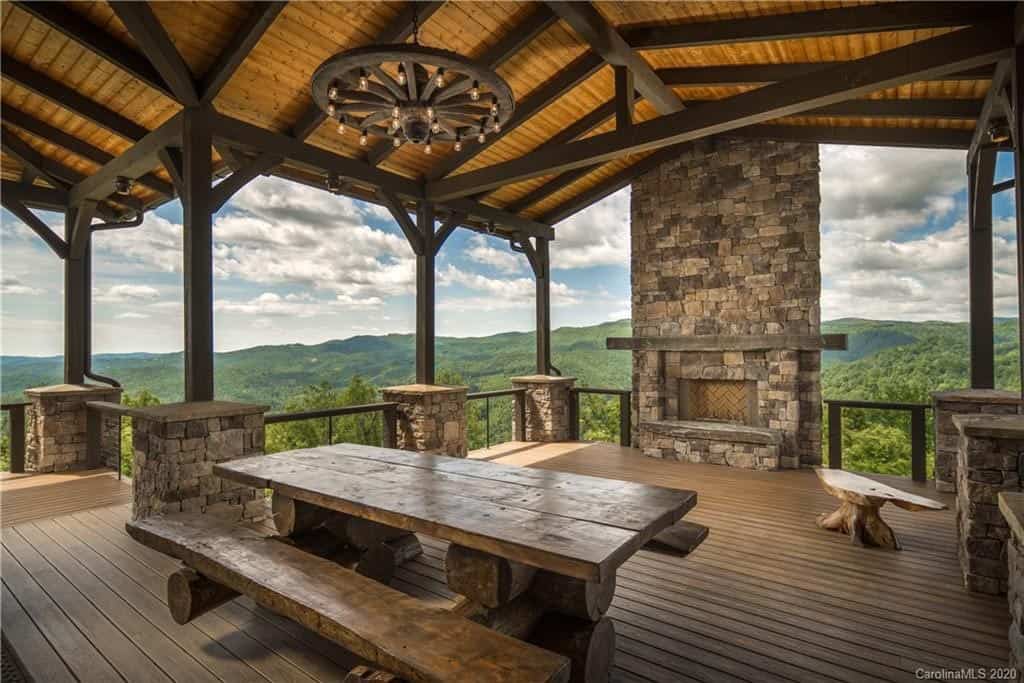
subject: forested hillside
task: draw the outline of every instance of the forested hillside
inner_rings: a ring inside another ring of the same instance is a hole
[[[412,381],[414,337],[410,335],[359,336],[315,345],[261,346],[216,355],[216,385],[218,398],[268,403],[276,410],[298,410],[372,400],[380,387]],[[880,321],[844,319],[824,323],[823,332],[848,334],[848,350],[824,353],[823,393],[826,398],[927,402],[932,391],[965,387],[968,375],[968,331],[965,323]],[[466,382],[473,391],[507,388],[511,376],[533,373],[534,339],[531,333],[505,333],[481,338],[438,338],[437,347],[439,380]],[[553,361],[564,374],[576,376],[582,386],[630,388],[630,353],[605,349],[605,338],[631,334],[628,320],[587,327],[556,329],[553,334]],[[898,473],[909,472],[909,446],[906,414],[848,410],[845,414],[844,453],[848,468]],[[96,372],[120,379],[130,400],[145,402],[182,400],[182,354],[98,354],[93,361]],[[23,388],[60,382],[61,358],[7,357],[1,358],[3,400],[20,400]],[[999,388],[1019,389],[1016,320],[996,320],[996,371]],[[618,413],[613,404],[588,397],[582,409],[587,436],[615,439]],[[297,426],[277,433],[272,440],[278,447],[296,447],[323,437],[324,425]],[[511,406],[499,400],[492,404],[492,442],[507,438]],[[482,404],[471,407],[472,446],[481,445],[485,435]],[[351,429],[363,435],[367,426],[352,421]],[[347,434],[347,423],[338,423],[339,434]]]

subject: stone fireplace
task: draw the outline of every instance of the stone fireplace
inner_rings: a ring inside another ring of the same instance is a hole
[[[609,348],[633,350],[633,443],[649,456],[761,469],[793,468],[821,462],[820,330],[819,175],[817,144],[740,140],[723,137],[697,141],[683,147],[678,157],[634,181],[632,197],[632,338],[608,340]]]

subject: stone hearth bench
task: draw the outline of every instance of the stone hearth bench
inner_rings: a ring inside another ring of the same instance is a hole
[[[500,633],[457,614],[429,606],[406,594],[249,526],[229,524],[208,515],[186,513],[166,516],[155,516],[127,523],[127,531],[136,541],[183,561],[188,567],[170,578],[168,601],[172,606],[182,598],[171,593],[183,584],[192,604],[205,604],[205,609],[192,609],[192,619],[242,592],[264,607],[285,616],[334,641],[360,657],[408,681],[541,682],[565,682],[571,666],[567,658]],[[360,672],[351,676],[359,681]]]
[[[640,423],[640,429],[667,440],[671,439],[671,447],[680,461],[726,465],[750,469],[771,470],[780,468],[780,452],[782,444],[782,434],[778,430],[730,423],[701,420],[674,420],[670,421],[650,421]]]

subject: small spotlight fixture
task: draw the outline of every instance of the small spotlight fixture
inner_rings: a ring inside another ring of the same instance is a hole
[[[326,187],[328,191],[334,194],[340,194],[342,186],[340,177],[335,173],[328,173],[326,180]]]
[[[1004,121],[999,121],[992,124],[987,131],[989,139],[992,143],[1003,143],[1007,141],[1011,138],[1011,132],[1008,122]]]
[[[114,182],[115,191],[117,194],[126,196],[129,195],[134,184],[133,180],[124,176],[118,176]]]

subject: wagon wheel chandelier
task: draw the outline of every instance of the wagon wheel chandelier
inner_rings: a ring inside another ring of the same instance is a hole
[[[407,142],[422,146],[424,153],[432,153],[432,143],[440,140],[453,143],[454,151],[460,151],[465,140],[475,138],[483,144],[488,134],[500,132],[513,112],[514,100],[511,88],[497,73],[456,53],[413,43],[364,47],[337,54],[319,66],[312,77],[312,96],[317,105],[337,123],[339,133],[358,132],[360,146],[366,146],[371,138],[390,139],[396,148]]]

